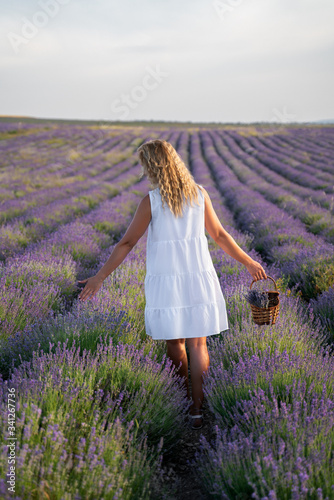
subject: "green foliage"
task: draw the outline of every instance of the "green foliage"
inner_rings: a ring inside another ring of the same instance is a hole
[[[128,500],[132,498],[144,499],[149,495],[151,484],[159,465],[159,449],[147,448],[146,441],[138,438],[138,425],[126,426],[114,417],[110,425],[98,425],[103,416],[99,413],[98,403],[92,395],[89,384],[78,385],[75,380],[71,380],[69,386],[72,390],[71,395],[67,390],[65,398],[52,382],[46,384],[42,396],[30,394],[25,397],[23,391],[19,394],[17,415],[18,419],[16,426],[19,461],[16,478],[15,490],[21,498],[37,500],[41,498],[71,498],[76,495],[88,498],[113,498],[121,492],[121,498]],[[1,460],[0,469],[2,474],[6,473],[5,463]],[[49,411],[53,406],[58,411]]]

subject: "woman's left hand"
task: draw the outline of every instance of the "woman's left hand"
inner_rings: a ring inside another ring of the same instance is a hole
[[[254,281],[262,280],[263,279],[267,279],[267,276],[265,271],[259,262],[258,262],[253,259],[250,263],[245,264],[246,269],[248,270],[252,277]]]
[[[78,280],[78,283],[83,283],[87,282],[85,287],[81,292],[78,298],[83,302],[88,299],[91,298],[96,295],[96,294],[101,287],[103,283],[103,280],[95,276],[82,280]]]

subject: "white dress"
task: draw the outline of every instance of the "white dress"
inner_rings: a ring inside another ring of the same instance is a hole
[[[217,334],[229,328],[225,301],[218,278],[209,252],[208,243],[205,233],[205,196],[199,188],[199,207],[194,200],[192,207],[186,203],[183,206],[183,217],[176,218],[166,203],[162,206],[162,201],[159,188],[149,191],[152,218],[148,227],[146,259],[145,296],[146,300],[145,311],[145,321],[146,333],[154,339],[170,339],[202,337]]]

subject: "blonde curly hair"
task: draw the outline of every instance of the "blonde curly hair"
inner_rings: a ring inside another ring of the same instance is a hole
[[[152,187],[159,187],[162,200],[162,205],[167,204],[172,212],[177,217],[182,216],[184,203],[193,205],[194,200],[199,206],[197,185],[192,175],[172,145],[164,140],[155,139],[142,144],[138,149],[139,159],[143,169],[140,177],[146,174],[151,182]]]

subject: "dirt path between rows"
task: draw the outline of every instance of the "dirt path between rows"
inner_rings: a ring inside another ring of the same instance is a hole
[[[195,452],[200,449],[200,436],[204,435],[207,440],[210,444],[215,437],[215,432],[214,428],[217,423],[215,417],[208,408],[205,399],[202,408],[204,416],[202,429],[192,429],[190,419],[186,423],[183,434],[170,456],[164,457],[162,467],[165,473],[165,478],[164,485],[173,492],[164,498],[164,500],[205,500],[213,497],[204,490],[201,479],[197,471],[195,466],[191,464],[195,457]],[[190,392],[191,390],[191,381],[189,372]],[[163,499],[160,496],[159,500]]]

